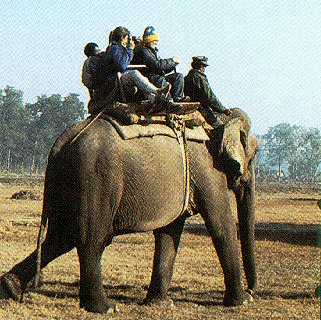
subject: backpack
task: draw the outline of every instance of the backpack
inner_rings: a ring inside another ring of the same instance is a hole
[[[93,87],[93,83],[92,74],[90,70],[90,59],[93,57],[90,57],[86,59],[83,65],[82,72],[82,82],[88,89],[92,89]]]
[[[102,83],[104,74],[103,72],[104,68],[105,56],[103,52],[99,53],[99,54],[91,56],[85,60],[82,71],[82,82],[88,89],[92,89],[98,84]]]

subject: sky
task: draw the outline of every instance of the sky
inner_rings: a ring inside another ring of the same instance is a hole
[[[214,1],[192,0],[165,0],[105,1],[101,0],[85,1],[68,0],[58,1],[2,0],[0,27],[1,32],[0,51],[0,90],[9,85],[24,92],[24,102],[35,102],[38,96],[45,95],[59,94],[64,97],[71,93],[79,93],[80,100],[87,104],[88,100],[87,90],[81,83],[81,68],[85,59],[83,48],[89,42],[96,42],[103,50],[108,45],[108,33],[118,26],[124,26],[130,30],[132,35],[141,36],[145,27],[153,25],[159,35],[160,40],[158,45],[161,58],[180,57],[182,62],[178,66],[178,71],[186,75],[190,69],[191,57],[199,55],[207,55],[210,66],[205,70],[214,93],[223,104],[227,108],[237,107],[243,109],[252,119],[252,131],[257,134],[265,134],[269,128],[281,123],[321,129],[321,0],[218,0]]]

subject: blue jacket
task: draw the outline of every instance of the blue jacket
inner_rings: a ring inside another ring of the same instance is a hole
[[[94,76],[95,80],[95,85],[96,99],[101,100],[107,95],[115,88],[116,82],[117,72],[124,72],[127,67],[132,59],[133,55],[133,49],[127,49],[120,44],[114,44],[114,43],[107,47],[106,51],[99,53],[100,60],[99,65]]]
[[[106,62],[105,61],[107,75],[113,76],[112,75],[117,75],[117,72],[124,72],[127,67],[132,59],[133,57],[133,50],[131,49],[127,49],[123,46],[120,44],[112,44],[107,48],[105,52]]]
[[[133,63],[138,64],[144,64],[148,67],[142,70],[143,75],[147,76],[147,77],[155,75],[159,75],[164,76],[169,73],[175,69],[176,64],[172,58],[164,59],[160,59],[158,53],[158,49],[154,50],[151,48],[142,45],[135,47]]]

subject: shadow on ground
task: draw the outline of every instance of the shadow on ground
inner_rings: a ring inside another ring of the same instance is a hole
[[[172,286],[169,290],[169,297],[174,303],[189,303],[201,306],[218,306],[223,305],[223,301],[224,291],[220,290],[194,291],[188,290],[181,286]],[[104,285],[104,287],[107,297],[113,301],[125,304],[131,304],[144,305],[144,298],[147,292],[148,286],[124,285]],[[78,299],[78,282],[50,281],[44,281],[38,289],[32,291],[45,296],[57,299],[63,299],[67,298]],[[274,290],[260,290],[254,293],[254,299],[271,300],[269,299],[280,298],[287,300],[306,299],[316,298],[312,292],[286,292]]]
[[[277,297],[280,298],[288,300],[304,299],[308,299],[316,297],[315,296],[313,292],[309,293],[310,292],[281,292],[265,290],[263,291],[259,291],[255,293],[255,296],[264,299],[269,299]]]
[[[303,224],[281,223],[257,223],[255,226],[255,236],[256,240],[260,240],[277,241],[289,243],[294,244],[314,246],[321,246],[320,239],[321,229],[320,225],[312,224]],[[203,224],[192,223],[186,225],[185,230],[191,234],[202,235],[208,235],[208,232]]]
[[[172,286],[169,290],[169,297],[175,302],[180,302],[191,303],[199,305],[208,306],[222,305],[224,292],[219,290],[215,290],[200,292],[189,291],[185,288],[180,286]],[[122,285],[103,285],[108,298],[121,303],[134,303],[140,305],[144,305],[144,300],[141,298],[146,296],[148,286]],[[44,281],[38,289],[34,290],[29,290],[45,296],[58,299],[71,298],[78,299],[78,290],[79,282],[74,282],[70,283],[61,281]],[[77,288],[77,291],[72,289]]]

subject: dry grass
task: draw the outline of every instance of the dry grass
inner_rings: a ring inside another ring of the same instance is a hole
[[[0,319],[154,319],[319,319],[319,301],[313,294],[319,280],[320,252],[318,248],[311,246],[300,246],[284,242],[256,241],[259,283],[254,302],[247,306],[232,308],[222,307],[223,287],[222,272],[209,237],[187,228],[184,233],[176,263],[170,294],[174,302],[174,307],[166,306],[157,306],[147,307],[142,304],[150,278],[153,252],[153,238],[151,233],[127,235],[115,238],[114,243],[104,252],[102,264],[106,294],[116,302],[120,310],[118,314],[107,316],[91,314],[79,309],[78,292],[79,273],[77,256],[74,250],[51,263],[43,272],[43,286],[36,291],[26,293],[22,304],[9,300],[0,300]],[[0,273],[6,272],[35,248],[41,205],[41,201],[23,200],[13,200],[9,199],[13,193],[31,186],[0,185],[0,236],[1,250]],[[290,194],[280,193],[274,194],[258,193],[257,198],[257,222],[292,222],[300,225],[320,223],[320,211],[313,199],[321,197],[315,194]],[[189,224],[202,223],[199,216],[188,219]],[[40,186],[33,189],[38,193],[42,190]],[[233,209],[235,204],[232,199]]]

